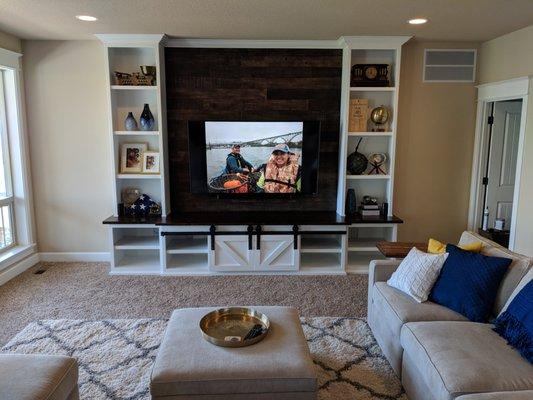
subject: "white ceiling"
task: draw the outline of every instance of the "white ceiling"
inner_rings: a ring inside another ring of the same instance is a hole
[[[94,39],[93,33],[166,33],[173,36],[195,38],[287,39],[335,39],[344,35],[413,35],[420,40],[459,41],[485,41],[533,24],[533,0],[0,0],[0,30],[25,39]],[[421,26],[410,26],[405,21],[418,15],[429,18],[429,23]],[[86,14],[98,17],[99,21],[90,23],[77,21],[74,15]]]

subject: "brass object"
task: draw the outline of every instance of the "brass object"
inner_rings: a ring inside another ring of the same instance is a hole
[[[228,308],[222,308],[211,312],[202,317],[199,324],[200,329],[205,340],[213,344],[224,347],[245,347],[256,343],[262,340],[267,334],[270,327],[270,323],[267,316],[251,308],[241,307],[232,307]],[[261,334],[250,339],[245,339],[246,336],[254,326],[260,324],[264,330]]]
[[[381,132],[381,131],[385,131],[384,126],[388,121],[390,117],[390,113],[388,109],[384,106],[381,106],[374,108],[371,112],[370,116],[370,120],[377,126],[376,131]]]

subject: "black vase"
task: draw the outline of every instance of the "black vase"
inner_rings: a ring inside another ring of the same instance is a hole
[[[367,157],[362,154],[358,152],[359,145],[361,144],[362,138],[361,138],[358,143],[353,153],[350,154],[347,158],[347,170],[349,174],[354,175],[358,175],[362,174],[366,170],[368,165],[368,161]]]
[[[143,111],[140,117],[140,122],[141,130],[146,131],[151,131],[153,130],[155,125],[155,121],[153,115],[150,110],[149,106],[146,102],[144,105]]]
[[[345,215],[347,216],[351,216],[355,214],[356,214],[357,209],[357,205],[355,191],[354,189],[348,189],[347,192],[346,196],[345,211]]]

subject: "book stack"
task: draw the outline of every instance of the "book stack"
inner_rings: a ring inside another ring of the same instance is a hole
[[[378,217],[380,216],[380,212],[379,205],[375,204],[362,204],[360,207],[360,213],[363,218],[373,218]]]

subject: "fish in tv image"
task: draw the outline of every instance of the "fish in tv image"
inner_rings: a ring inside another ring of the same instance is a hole
[[[214,122],[206,121],[205,127],[207,174],[208,190],[214,193],[273,193],[288,194],[301,192],[303,122]]]

